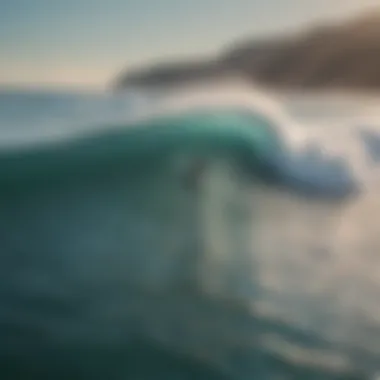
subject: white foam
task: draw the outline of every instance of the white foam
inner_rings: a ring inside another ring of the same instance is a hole
[[[330,192],[341,193],[350,192],[353,188],[365,190],[379,178],[380,173],[376,165],[369,165],[368,154],[376,154],[374,144],[363,143],[362,130],[364,126],[380,138],[380,116],[375,113],[375,100],[371,98],[371,103],[367,98],[341,97],[306,96],[305,99],[302,95],[284,97],[276,96],[258,87],[254,89],[250,86],[239,83],[220,83],[194,85],[187,87],[146,93],[146,108],[141,114],[150,115],[174,113],[198,109],[216,109],[228,107],[249,110],[264,117],[272,126],[282,144],[284,149],[277,159],[277,164],[288,179],[301,182],[321,192]],[[297,107],[300,108],[297,116]],[[139,96],[144,96],[143,91]],[[378,149],[380,155],[380,143]]]

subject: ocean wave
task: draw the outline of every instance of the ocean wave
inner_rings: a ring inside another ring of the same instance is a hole
[[[19,176],[21,172],[49,172],[97,165],[101,162],[113,162],[117,160],[128,160],[131,155],[139,152],[142,156],[154,145],[156,151],[170,145],[186,149],[193,143],[192,149],[197,150],[197,143],[205,149],[213,150],[218,145],[228,152],[239,156],[242,151],[248,153],[247,160],[259,162],[276,174],[277,182],[310,195],[344,196],[354,193],[363,188],[364,175],[368,167],[361,157],[363,149],[353,137],[353,132],[348,132],[349,128],[339,129],[341,136],[334,136],[337,130],[329,131],[330,136],[326,136],[326,128],[308,128],[291,119],[280,105],[260,91],[245,90],[240,87],[226,89],[216,86],[163,93],[144,93],[113,95],[103,95],[51,100],[45,105],[43,96],[33,100],[41,109],[33,106],[33,117],[24,116],[24,122],[20,123],[19,111],[16,118],[4,117],[2,132],[0,156],[0,170],[2,180]],[[23,98],[18,106],[22,107],[28,100]]]
[[[108,95],[76,100],[68,107],[46,107],[40,98],[41,111],[23,121],[30,129],[25,136],[6,130],[0,152],[0,201],[3,209],[0,218],[0,343],[1,359],[14,355],[18,364],[24,363],[35,351],[39,366],[54,375],[67,364],[62,352],[68,350],[71,364],[87,373],[93,372],[96,355],[105,358],[104,349],[116,349],[120,373],[125,370],[123,345],[137,338],[153,342],[161,348],[196,360],[237,379],[256,377],[326,378],[364,378],[378,369],[377,357],[380,352],[378,318],[378,266],[362,257],[378,256],[376,223],[363,227],[376,200],[346,197],[365,189],[376,168],[377,143],[368,129],[376,135],[376,128],[334,124],[328,132],[302,125],[288,117],[279,105],[261,94],[216,88],[164,95]],[[59,351],[50,367],[43,362],[46,352]],[[57,133],[52,134],[45,127],[55,119],[52,114],[58,117]],[[92,348],[100,348],[100,354],[92,355]],[[78,112],[70,117],[73,106]],[[106,369],[111,364],[100,361]]]

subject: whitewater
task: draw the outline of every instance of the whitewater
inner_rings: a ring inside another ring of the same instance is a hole
[[[0,378],[27,378],[115,379],[186,378],[213,379],[375,379],[380,370],[380,272],[379,267],[380,111],[377,97],[340,94],[285,94],[223,83],[182,89],[95,94],[0,91]]]

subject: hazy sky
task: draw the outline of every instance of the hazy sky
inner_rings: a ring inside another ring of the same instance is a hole
[[[343,17],[379,5],[379,0],[0,0],[0,84],[20,84],[33,85],[44,84],[87,85],[102,85],[121,69],[152,61],[195,56],[199,54],[211,54],[236,39],[279,31],[332,17]]]

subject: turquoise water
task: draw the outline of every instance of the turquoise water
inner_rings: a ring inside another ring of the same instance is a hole
[[[211,106],[204,101],[148,116],[131,117],[137,106],[131,99],[106,95],[11,93],[0,94],[0,207],[0,378],[127,379],[279,379],[368,379],[376,374],[380,342],[377,305],[378,294],[377,263],[378,242],[376,222],[364,227],[377,206],[375,169],[357,154],[356,145],[340,145],[350,128],[332,128],[329,133],[342,137],[330,139],[312,127],[283,126],[275,114],[238,102]],[[356,139],[365,157],[367,145]]]

